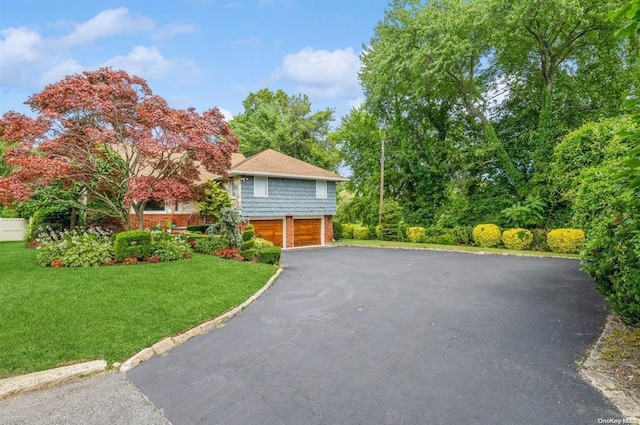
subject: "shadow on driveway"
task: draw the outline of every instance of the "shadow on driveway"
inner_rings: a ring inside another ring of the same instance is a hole
[[[163,356],[149,360],[128,373],[128,377],[175,424],[438,424],[469,423],[549,424],[598,423],[598,419],[621,417],[618,411],[578,376],[577,363],[599,336],[607,316],[605,303],[575,260],[497,256],[427,251],[341,247],[284,252],[282,261],[286,270],[270,291],[224,327],[192,339]]]

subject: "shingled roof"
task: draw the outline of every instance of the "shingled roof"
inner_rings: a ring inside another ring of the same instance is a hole
[[[248,175],[278,177],[316,180],[339,181],[346,181],[347,179],[337,174],[276,151],[271,149],[268,149],[243,160],[238,156],[233,156],[231,168],[228,173],[230,176],[239,175]]]

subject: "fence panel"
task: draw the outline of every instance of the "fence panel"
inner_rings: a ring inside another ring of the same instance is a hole
[[[0,218],[0,241],[19,241],[24,240],[26,233],[28,225],[28,221],[26,219],[16,218]]]

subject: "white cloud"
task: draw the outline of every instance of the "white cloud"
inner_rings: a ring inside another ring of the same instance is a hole
[[[58,81],[69,75],[75,74],[80,72],[85,69],[74,59],[68,58],[54,64],[52,68],[45,72],[40,79],[40,84],[45,85],[50,84]]]
[[[150,78],[162,76],[172,70],[176,66],[173,62],[163,57],[156,47],[136,46],[125,56],[116,56],[106,61],[104,65],[117,69],[121,69],[126,71],[131,74],[146,78]]]
[[[157,30],[154,36],[155,39],[160,39],[162,40],[171,38],[175,36],[184,34],[193,33],[197,30],[195,26],[189,24],[177,23],[171,23]]]
[[[360,66],[360,61],[358,56],[351,47],[332,51],[322,50],[315,50],[309,46],[294,54],[289,54],[284,57],[281,65],[274,73],[275,78],[279,80],[288,80],[297,84],[299,90],[304,92],[308,95],[327,98],[336,97],[357,93],[359,86],[357,76]]]
[[[27,83],[31,80],[34,73],[34,66],[45,57],[43,46],[43,41],[39,33],[30,29],[22,27],[18,28],[12,27],[0,31],[0,86],[15,87]]]
[[[233,119],[234,115],[230,110],[224,108],[218,107],[218,108],[225,118],[226,121],[229,121]]]
[[[126,7],[104,10],[94,17],[83,23],[76,25],[73,32],[55,41],[58,47],[67,48],[90,44],[98,40],[121,34],[126,34],[151,31],[155,27],[154,21],[147,17],[132,15]]]
[[[365,101],[364,97],[360,96],[350,100],[348,103],[350,108],[355,109],[359,108],[364,102]]]

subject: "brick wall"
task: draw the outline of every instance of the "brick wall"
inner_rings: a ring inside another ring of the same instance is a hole
[[[333,240],[333,224],[332,216],[328,215],[324,217],[324,240],[325,244],[330,244]]]
[[[176,213],[172,214],[145,214],[143,218],[144,228],[150,228],[157,225],[166,228],[167,222],[170,218],[174,224],[175,223],[177,227],[185,227],[195,225],[204,224],[204,220],[200,219],[197,214],[183,214]],[[133,213],[131,216],[131,221],[133,228],[137,228],[138,222],[136,217]]]
[[[294,246],[294,228],[293,217],[291,216],[286,216],[286,233],[285,244],[284,248],[289,248]]]

